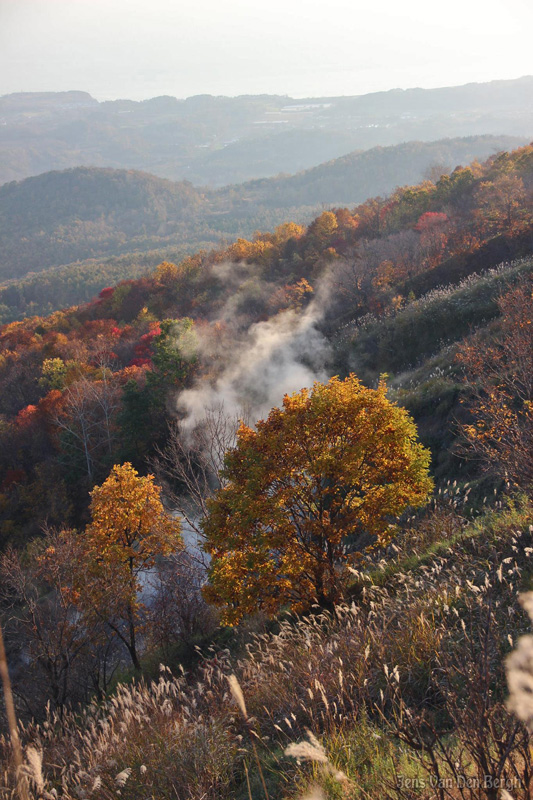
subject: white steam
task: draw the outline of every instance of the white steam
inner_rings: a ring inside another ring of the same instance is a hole
[[[216,376],[210,380],[205,377],[194,387],[181,393],[177,402],[178,410],[186,415],[180,426],[184,433],[192,430],[204,419],[207,409],[223,404],[227,416],[238,415],[244,407],[252,421],[265,417],[272,407],[280,405],[284,395],[312,385],[314,381],[327,379],[325,367],[329,354],[329,344],[316,327],[323,315],[322,304],[317,297],[303,312],[286,310],[263,322],[254,323],[243,333],[221,334],[217,345],[213,325],[197,337],[197,355],[211,360],[216,370]]]

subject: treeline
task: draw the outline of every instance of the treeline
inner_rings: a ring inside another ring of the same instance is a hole
[[[0,188],[0,279],[20,279],[27,272],[39,273],[51,267],[107,256],[172,247],[200,248],[202,242],[218,244],[220,240],[252,235],[255,230],[271,230],[289,218],[301,223],[309,223],[323,204],[354,204],[368,197],[392,191],[398,186],[413,184],[427,176],[435,180],[461,163],[488,156],[519,143],[507,137],[481,136],[430,143],[416,142],[353,154],[297,175],[256,181],[215,191],[196,189],[188,182],[172,183],[145,173],[105,169],[84,168],[48,173]],[[114,281],[111,271],[108,278],[97,290]],[[87,292],[81,292],[77,302],[88,299]],[[34,310],[43,314],[44,308]]]

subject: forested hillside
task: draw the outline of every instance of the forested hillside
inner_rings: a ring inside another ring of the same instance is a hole
[[[151,275],[103,289],[97,299],[84,306],[7,325],[2,328],[2,397],[0,411],[5,417],[3,469],[14,475],[3,511],[3,541],[38,533],[42,520],[79,522],[86,511],[86,488],[104,476],[114,462],[129,460],[139,467],[165,442],[167,418],[181,392],[199,387],[198,403],[216,402],[218,394],[228,396],[230,405],[247,404],[247,391],[253,392],[253,410],[263,412],[284,393],[283,378],[274,389],[262,374],[261,357],[250,371],[244,364],[247,345],[261,349],[261,325],[271,326],[277,344],[267,351],[267,361],[278,353],[289,376],[299,363],[308,379],[320,373],[347,374],[352,368],[371,384],[382,371],[394,377],[412,369],[496,315],[501,278],[483,279],[479,293],[456,288],[467,307],[462,323],[455,313],[446,312],[448,300],[439,299],[427,319],[418,309],[419,298],[444,285],[458,284],[468,276],[531,254],[531,188],[533,184],[533,145],[455,171],[436,181],[400,189],[386,199],[371,199],[357,207],[323,212],[306,228],[291,222],[217,250],[198,252],[175,265],[164,261]],[[81,399],[94,417],[89,438],[79,430]],[[529,270],[528,261],[505,272],[510,282]],[[109,404],[107,428],[100,425],[100,403]],[[448,423],[455,413],[456,391],[451,388]],[[436,459],[440,444],[431,439]],[[448,464],[444,472],[450,478],[454,467]],[[33,507],[33,497],[39,497],[39,508]]]
[[[138,278],[152,271],[162,261],[180,262],[185,256],[195,252],[199,249],[209,249],[215,246],[215,242],[201,241],[174,247],[169,247],[143,252],[130,252],[123,255],[104,258],[93,258],[57,267],[52,267],[37,273],[31,272],[21,279],[12,279],[0,284],[0,324],[36,315],[47,315],[55,311],[92,300],[104,288],[126,279]]]
[[[194,240],[194,220],[205,205],[204,197],[188,183],[176,184],[142,173],[84,168],[69,171],[48,173],[17,184],[9,184],[0,188],[0,240],[2,251],[1,273],[4,278],[20,276],[31,270],[40,271],[50,266],[63,264],[97,255],[110,255],[133,249],[148,249],[172,235],[176,239],[185,232]]]
[[[50,310],[89,299],[102,288],[120,277],[134,277],[140,274],[140,259],[135,253],[171,247],[188,253],[206,243],[214,248],[222,237],[232,240],[238,236],[251,236],[256,229],[271,229],[287,219],[308,223],[323,204],[353,204],[373,195],[390,192],[397,186],[414,183],[433,172],[435,178],[461,164],[485,157],[519,143],[507,137],[482,136],[429,143],[410,143],[389,148],[378,148],[331,162],[308,172],[284,178],[256,181],[215,191],[198,189],[186,182],[174,183],[140,172],[81,167],[77,169],[50,173],[0,187],[0,280],[20,278],[29,272],[38,273],[52,266],[130,253],[131,274],[116,275],[115,263],[77,266],[40,281],[35,278],[1,292],[0,305],[15,306],[11,315],[0,317],[1,321],[16,319],[26,304],[39,302],[38,313],[46,313],[47,303],[54,303]],[[80,286],[80,292],[66,295],[60,285],[65,274],[70,285]],[[100,284],[95,283],[95,271],[101,275]],[[152,254],[148,262],[153,264],[158,255]]]
[[[253,181],[236,188],[236,194],[242,194],[245,200],[269,207],[274,206],[297,207],[303,205],[322,204],[354,204],[372,196],[390,194],[396,187],[416,183],[424,178],[437,180],[443,173],[449,173],[457,166],[471,163],[475,160],[483,160],[498,152],[511,149],[527,142],[514,141],[509,137],[476,136],[456,139],[443,139],[433,142],[411,141],[388,147],[376,147],[363,152],[354,152],[296,175]]]
[[[157,265],[150,274],[107,286],[89,303],[0,327],[0,606],[20,716],[33,722],[23,731],[24,779],[36,795],[181,798],[300,798],[314,786],[318,797],[435,798],[435,779],[452,781],[438,799],[496,800],[502,785],[518,800],[530,799],[531,753],[518,686],[507,709],[504,661],[528,623],[516,604],[517,591],[531,588],[533,395],[533,144],[359,203],[323,211],[306,227],[289,220],[272,230]],[[7,767],[4,796],[8,799],[18,780]],[[465,779],[479,781],[467,795],[455,792]],[[8,740],[0,740],[0,752],[11,758]]]

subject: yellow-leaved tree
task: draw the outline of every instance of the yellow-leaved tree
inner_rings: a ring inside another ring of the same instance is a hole
[[[384,544],[392,532],[392,523],[407,507],[424,505],[434,485],[428,473],[430,454],[417,440],[416,427],[406,411],[387,400],[384,381],[375,390],[364,387],[353,374],[344,380],[333,378],[326,384],[315,383],[313,387],[285,397],[282,408],[274,408],[266,420],[258,422],[255,430],[241,424],[235,448],[227,454],[223,473],[225,485],[208,504],[208,514],[203,523],[206,550],[211,555],[210,581],[204,592],[208,600],[224,608],[224,621],[234,623],[244,614],[261,609],[272,616],[285,606],[301,612],[315,602],[329,604],[341,599],[346,568],[357,556],[347,545],[349,540],[363,548],[369,541]]]
[[[152,475],[141,477],[130,463],[115,465],[106,481],[92,491],[90,508],[92,520],[83,534],[76,534],[79,550],[79,563],[73,571],[74,602],[87,618],[97,618],[119,637],[128,650],[135,670],[139,670],[138,637],[143,607],[141,599],[142,575],[154,565],[157,557],[169,555],[182,547],[182,541],[179,521],[171,517],[164,508],[160,498],[160,491]]]

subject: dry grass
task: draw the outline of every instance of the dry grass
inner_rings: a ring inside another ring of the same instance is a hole
[[[490,647],[490,710],[498,704],[498,725],[505,726],[512,716],[500,708],[503,698],[502,660],[512,645],[507,639],[526,627],[525,617],[514,599],[523,586],[533,543],[530,507],[522,506],[500,514],[500,524],[478,522],[444,554],[437,553],[409,573],[399,570],[406,553],[396,553],[398,569],[381,585],[368,576],[358,576],[359,601],[330,613],[318,610],[304,619],[282,620],[276,633],[250,633],[245,654],[236,659],[226,650],[211,653],[194,673],[174,675],[164,666],[157,681],[119,686],[114,696],[103,704],[90,706],[80,715],[51,716],[41,725],[31,725],[22,731],[26,774],[36,775],[42,752],[43,770],[42,787],[32,778],[32,793],[36,798],[109,798],[204,800],[227,798],[294,797],[295,788],[311,780],[331,797],[402,797],[395,787],[395,772],[427,769],[427,762],[416,751],[416,743],[393,744],[402,731],[398,713],[415,715],[428,709],[435,733],[442,743],[450,742],[449,725],[453,713],[459,737],[449,747],[459,753],[467,770],[474,763],[461,736],[468,720],[460,716],[473,686],[468,674],[482,649],[482,634],[489,609],[493,635]],[[304,759],[303,748],[321,756],[297,768],[293,756]],[[0,793],[2,800],[13,797],[14,779]],[[11,746],[5,739],[0,742],[0,755],[10,758]],[[497,747],[489,731],[486,748]],[[454,692],[453,704],[443,688]],[[517,798],[530,797],[523,788]]]

